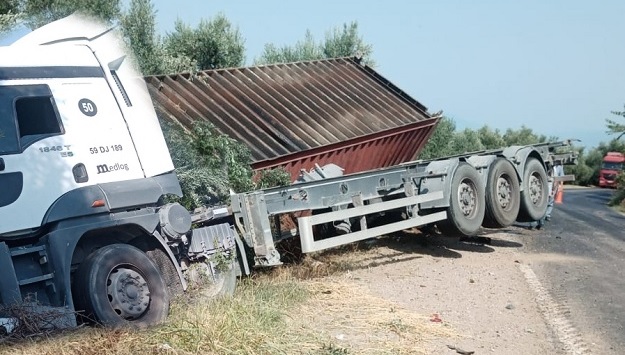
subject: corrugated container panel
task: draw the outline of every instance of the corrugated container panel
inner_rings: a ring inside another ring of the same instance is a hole
[[[294,177],[303,169],[309,170],[315,163],[321,165],[332,162],[343,167],[347,173],[386,167],[414,159],[432,133],[439,119],[430,115],[426,108],[369,67],[362,65],[354,58],[339,58],[334,59],[198,72],[196,75],[182,74],[145,77],[156,108],[162,117],[190,130],[195,121],[211,121],[219,131],[247,145],[252,152],[254,169],[258,170],[282,166],[288,169]]]
[[[316,164],[322,166],[326,164],[333,163],[343,168],[345,174],[377,169],[403,163],[415,159],[415,154],[421,150],[434,129],[438,120],[430,120],[425,122],[410,125],[388,131],[357,138],[330,145],[308,150],[271,160],[253,163],[254,170],[263,170],[282,166],[291,173],[291,177],[294,181],[302,169],[308,171]]]

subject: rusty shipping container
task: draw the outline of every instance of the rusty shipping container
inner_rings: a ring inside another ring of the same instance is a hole
[[[195,121],[211,121],[220,132],[246,144],[252,152],[254,170],[260,170],[283,166],[295,178],[301,169],[309,170],[316,164],[322,165],[331,162],[343,167],[346,173],[350,173],[386,167],[415,159],[433,132],[439,118],[428,113],[426,108],[372,69],[362,64],[355,58],[339,58],[334,59],[198,72],[194,75],[182,74],[145,77],[155,105],[161,117],[180,125],[188,130]]]

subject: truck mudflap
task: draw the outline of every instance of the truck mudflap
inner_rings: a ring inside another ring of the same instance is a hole
[[[240,272],[237,259],[237,235],[230,223],[223,223],[204,227],[193,230],[188,244],[187,255],[192,265],[182,265],[187,279],[191,287],[196,286],[201,292],[210,297],[233,294],[236,284],[236,277]]]

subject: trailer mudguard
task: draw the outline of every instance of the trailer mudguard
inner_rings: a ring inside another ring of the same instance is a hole
[[[425,170],[427,177],[421,178],[419,189],[419,194],[422,194],[430,192],[443,191],[443,199],[420,203],[420,209],[436,209],[449,207],[450,203],[451,184],[451,180],[460,162],[458,158],[449,159],[433,161],[428,164]]]

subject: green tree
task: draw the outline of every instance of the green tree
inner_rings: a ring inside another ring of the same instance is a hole
[[[331,58],[352,56],[356,56],[362,58],[363,62],[370,66],[374,66],[375,65],[371,57],[373,50],[372,45],[365,43],[358,31],[358,26],[357,22],[352,22],[348,24],[343,24],[343,27],[336,27],[330,31],[326,32],[325,40],[322,46],[322,48],[325,58]]]
[[[233,26],[223,14],[219,14],[210,20],[206,20],[202,19],[196,28],[192,28],[180,20],[176,21],[174,32],[167,34],[164,40],[164,47],[170,53],[177,56],[180,55],[188,58],[195,63],[196,69],[201,70],[206,70],[230,67],[238,67],[243,65],[245,60],[245,51],[244,40],[237,27]]]
[[[451,142],[454,136],[456,127],[455,122],[450,117],[442,117],[439,122],[432,135],[417,158],[425,160],[446,156],[452,154],[451,146]]]
[[[574,147],[578,154],[577,164],[569,166],[564,166],[565,173],[575,175],[575,183],[584,186],[588,186],[593,184],[595,169],[598,175],[598,168],[593,166],[594,155],[595,155],[594,151],[586,152],[584,147]],[[599,162],[600,165],[600,159]]]
[[[108,22],[114,22],[119,18],[120,12],[120,0],[18,0],[21,1],[20,7],[26,19],[26,23],[31,29],[35,29],[53,21],[60,19],[78,11],[98,18]]]
[[[452,154],[460,154],[470,152],[474,152],[484,150],[484,147],[480,140],[480,137],[477,131],[467,128],[462,131],[455,133],[451,141],[450,145]]]
[[[254,61],[256,65],[260,65],[278,63],[284,63],[311,60],[322,59],[325,57],[320,45],[316,43],[314,37],[311,32],[307,29],[303,40],[298,41],[292,46],[288,46],[278,47],[272,43],[265,44],[263,53]]]
[[[480,141],[484,148],[485,149],[496,149],[504,147],[506,144],[499,130],[498,129],[492,130],[489,126],[485,125],[477,131]]]
[[[263,53],[254,61],[256,65],[279,63],[324,59],[340,57],[358,56],[363,59],[363,63],[374,67],[374,63],[371,57],[373,50],[372,45],[365,43],[358,31],[358,26],[357,22],[352,22],[341,27],[336,27],[326,32],[325,39],[323,42],[317,42],[311,32],[307,30],[303,40],[297,41],[293,46],[287,45],[279,47],[272,43],[268,43],[264,47]]]
[[[534,133],[532,129],[527,127],[524,125],[519,129],[507,129],[502,138],[504,141],[506,146],[517,145],[525,145],[542,143],[558,139],[554,137],[548,138],[547,136]]]
[[[141,71],[144,75],[155,74],[159,73],[161,60],[157,55],[158,47],[158,40],[155,29],[156,25],[156,13],[151,0],[131,0],[129,10],[121,16],[120,22],[122,31],[139,64]]]
[[[615,134],[619,135],[615,139],[620,139],[624,134],[625,136],[625,124],[621,123],[618,123],[617,121],[609,119],[606,119],[607,126],[608,130],[607,134]],[[625,118],[625,111],[611,111],[612,114],[615,115]]]
[[[156,12],[151,0],[131,0],[128,11],[121,15],[120,22],[123,34],[129,46],[133,51],[141,71],[145,75],[169,74],[173,73],[190,72],[194,71],[196,68],[195,62],[186,56],[179,53],[174,55],[164,46],[162,38],[156,35]]]
[[[17,13],[18,11],[19,4],[18,0],[5,0],[2,2],[0,2],[0,14]]]
[[[19,5],[18,0],[3,0],[3,2],[0,2],[0,33],[10,30],[18,21],[20,17],[19,10]]]

